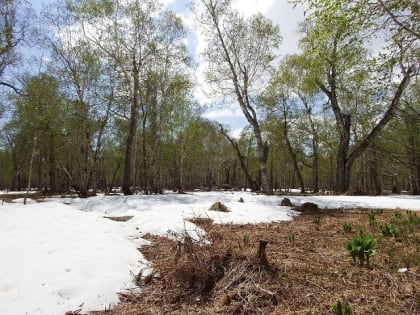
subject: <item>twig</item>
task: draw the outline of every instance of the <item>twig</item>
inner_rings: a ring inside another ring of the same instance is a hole
[[[309,280],[305,279],[305,281],[313,285],[322,290],[323,290],[323,291],[328,293],[329,291],[317,284]]]

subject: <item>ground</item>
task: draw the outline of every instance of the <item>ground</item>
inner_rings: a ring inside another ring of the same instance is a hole
[[[354,314],[420,314],[420,220],[414,212],[403,210],[355,210],[327,209],[317,211],[313,210],[298,216],[291,221],[274,223],[248,224],[213,224],[210,219],[192,220],[207,232],[204,240],[196,241],[183,234],[183,242],[148,234],[151,244],[139,249],[152,264],[154,271],[152,275],[140,275],[137,280],[143,292],[122,295],[120,304],[112,310],[92,313],[96,315],[167,314],[333,314],[332,307],[338,301],[349,304]],[[358,235],[360,229],[376,238],[375,253],[368,266],[361,266],[351,259],[345,248],[346,242]],[[397,228],[397,236],[383,236],[380,226],[388,222]],[[261,241],[267,241],[266,254],[267,261],[256,256]],[[343,223],[352,227],[352,231],[344,231]]]

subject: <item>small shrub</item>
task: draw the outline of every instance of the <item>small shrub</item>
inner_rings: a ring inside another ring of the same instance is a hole
[[[415,212],[410,211],[409,214],[408,219],[408,223],[413,225],[417,225],[420,224],[420,219]]]
[[[238,201],[238,202],[243,203],[244,203],[244,200],[241,196],[239,200]]]
[[[391,236],[396,237],[398,233],[396,228],[393,224],[389,223],[386,223],[380,226],[381,233],[385,236]]]
[[[250,245],[250,239],[249,234],[244,234],[243,239],[243,243],[244,247],[249,247]]]
[[[363,230],[359,230],[359,234],[352,239],[346,242],[346,248],[354,262],[358,260],[361,266],[363,266],[365,261],[368,267],[370,262],[370,257],[374,256],[375,251],[373,249],[377,241],[370,235],[363,232]]]
[[[321,224],[321,218],[318,214],[313,220],[313,223],[319,225]]]
[[[419,216],[418,218],[416,213],[411,211],[407,211],[407,216],[406,218],[402,218],[402,213],[401,216],[402,219],[398,219],[397,216],[400,217],[400,215],[396,214],[395,213],[396,218],[391,220],[392,224],[397,228],[398,232],[398,234],[403,236],[407,234],[407,233],[411,233],[416,231],[419,230],[420,226],[420,218]]]
[[[295,235],[293,234],[289,234],[288,237],[289,244],[290,242],[291,244],[294,243],[295,239]]]
[[[343,307],[343,306],[340,300],[338,300],[333,306],[333,311],[335,315],[351,315],[352,313],[352,311],[350,306],[347,302],[344,306],[344,310]]]
[[[346,232],[351,232],[352,230],[352,223],[346,222],[342,224],[343,230]]]
[[[395,218],[401,220],[403,217],[402,213],[398,211],[397,210],[394,214]]]
[[[376,221],[375,214],[373,211],[368,214],[369,220],[369,224],[372,228],[373,227],[376,225]]]

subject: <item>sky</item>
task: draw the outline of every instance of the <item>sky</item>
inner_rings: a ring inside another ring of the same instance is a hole
[[[281,56],[298,52],[298,32],[297,34],[298,23],[302,21],[304,17],[304,10],[302,6],[295,8],[286,0],[234,0],[234,5],[240,13],[247,17],[257,13],[261,13],[270,19],[280,27],[280,32],[283,38],[279,53],[280,57]],[[198,84],[194,93],[197,100],[208,108],[203,116],[208,119],[215,120],[225,125],[231,130],[231,134],[235,137],[239,137],[241,130],[248,124],[237,104],[215,106],[205,91],[211,90],[206,85],[202,73],[198,70],[197,75]],[[183,18],[185,24],[189,30],[190,34],[188,38],[188,47],[195,60],[199,60],[200,56],[206,44],[205,39],[197,32],[197,28],[194,24],[194,19],[188,7],[189,0],[160,0],[167,8],[176,12]],[[45,3],[53,2],[50,0],[28,0],[38,12]]]
[[[242,224],[291,220],[298,213],[287,207],[279,206],[283,196],[267,196],[244,191],[238,192],[197,192],[186,194],[167,193],[163,195],[103,196],[87,198],[50,198],[38,203],[30,198],[26,207],[21,197],[12,203],[0,203],[0,269],[2,273],[0,279],[0,314],[26,315],[61,315],[68,311],[81,309],[83,313],[94,310],[102,310],[119,302],[117,293],[133,288],[133,277],[143,270],[143,276],[150,272],[150,264],[136,248],[149,243],[143,238],[147,233],[169,237],[180,237],[186,233],[198,240],[202,240],[203,230],[186,219],[193,217],[211,218],[215,224],[226,223]],[[287,196],[295,206],[307,202],[314,202],[322,208],[400,208],[420,211],[420,196],[395,195],[389,196]],[[230,212],[208,211],[214,202],[221,202],[229,208]],[[132,216],[130,220],[123,222],[112,221],[105,217]],[[405,211],[400,212],[407,218]]]

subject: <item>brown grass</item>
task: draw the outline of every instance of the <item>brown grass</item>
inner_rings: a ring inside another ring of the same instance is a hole
[[[104,216],[104,218],[109,219],[113,221],[121,222],[125,222],[133,218],[133,216]]]
[[[227,206],[220,202],[216,202],[208,209],[212,211],[226,212],[230,212],[230,211]]]
[[[332,314],[332,305],[338,300],[349,303],[354,314],[420,314],[420,219],[408,224],[408,213],[401,211],[403,219],[396,219],[393,211],[375,212],[377,226],[369,226],[368,211],[354,210],[323,210],[319,212],[297,216],[294,221],[253,225],[215,225],[208,219],[192,220],[207,231],[206,237],[211,243],[197,242],[188,237],[182,242],[149,235],[148,239],[152,241],[151,245],[142,247],[141,251],[153,264],[154,276],[138,279],[143,293],[123,295],[120,304],[114,310],[94,313],[119,315],[146,314]],[[361,267],[351,261],[344,247],[345,242],[353,237],[360,228],[377,238],[376,253],[371,262],[371,268]],[[270,268],[265,268],[255,257],[260,239],[269,241],[266,252]],[[393,222],[401,232],[397,238],[382,236],[378,226],[386,222]],[[343,222],[353,223],[353,232],[343,232]],[[403,267],[409,268],[407,272],[401,273],[397,270]],[[320,221],[314,224],[316,216]]]

